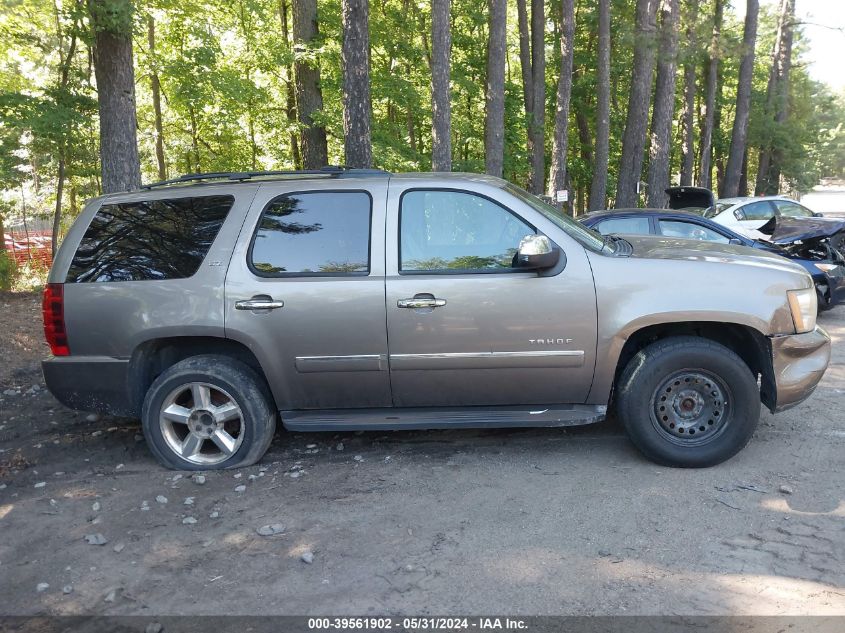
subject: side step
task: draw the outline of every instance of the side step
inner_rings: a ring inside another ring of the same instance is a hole
[[[392,408],[280,411],[284,427],[293,431],[401,430],[463,428],[560,427],[584,425],[602,421],[605,417],[607,406],[574,404],[570,405],[536,405],[451,408]]]

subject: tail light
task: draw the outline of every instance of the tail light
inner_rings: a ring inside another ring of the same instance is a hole
[[[70,353],[64,320],[64,308],[63,283],[49,283],[44,287],[42,303],[42,311],[45,337],[54,356],[68,356]]]

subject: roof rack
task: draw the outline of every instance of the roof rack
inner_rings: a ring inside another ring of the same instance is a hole
[[[172,179],[142,185],[141,189],[149,190],[155,188],[184,183],[211,180],[227,180],[240,182],[256,178],[263,178],[279,176],[317,176],[340,177],[360,177],[386,175],[391,173],[384,170],[376,169],[348,168],[343,166],[326,166],[319,169],[262,171],[228,172],[212,172],[188,174]]]

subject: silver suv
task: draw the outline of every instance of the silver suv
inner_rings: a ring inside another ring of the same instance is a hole
[[[496,178],[469,174],[390,174],[382,171],[328,168],[316,171],[193,175],[90,201],[63,241],[44,293],[45,332],[54,354],[42,364],[49,391],[69,407],[141,418],[149,448],[164,466],[187,470],[238,467],[259,461],[271,441],[278,418],[288,430],[307,431],[481,427],[562,427],[601,421],[611,404],[635,444],[653,461],[673,466],[704,467],[729,459],[749,441],[758,421],[761,402],[774,412],[796,404],[811,394],[830,361],[830,338],[815,325],[816,295],[808,273],[783,258],[743,247],[644,236],[602,237],[512,184]]]

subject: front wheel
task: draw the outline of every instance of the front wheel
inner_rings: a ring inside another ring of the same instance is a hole
[[[760,399],[756,378],[742,359],[727,347],[710,340],[692,336],[680,336],[657,341],[637,353],[623,371],[616,392],[618,414],[631,440],[649,459],[663,465],[679,467],[708,467],[725,461],[741,450],[751,438],[759,419]]]
[[[142,428],[151,451],[162,464],[170,468],[184,470],[204,470],[230,468],[252,465],[262,457],[271,443],[275,429],[276,415],[264,382],[255,371],[243,363],[225,356],[202,355],[185,359],[173,365],[156,378],[146,394],[142,410]]]

